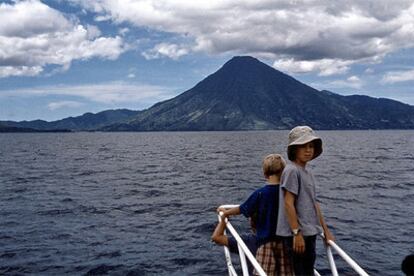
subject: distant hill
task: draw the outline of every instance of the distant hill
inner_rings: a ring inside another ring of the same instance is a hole
[[[116,131],[189,131],[218,130],[248,130],[289,129],[297,125],[309,125],[316,129],[414,129],[414,107],[394,100],[357,95],[349,96],[342,96],[329,91],[319,91],[249,56],[233,57],[217,71],[200,82],[196,86],[173,98],[156,104],[144,111],[133,111],[125,109],[104,111],[95,114],[89,113],[76,117],[71,117],[56,121],[48,122],[39,120],[26,122],[14,122],[8,121],[0,122],[3,126],[36,129],[40,130],[53,129]]]
[[[3,132],[3,133],[6,132],[71,132],[71,130],[66,129],[62,129],[44,130],[40,130],[31,128],[19,127],[15,127],[0,125],[0,133]]]
[[[76,117],[70,117],[60,120],[49,122],[41,120],[27,121],[18,122],[8,121],[0,121],[3,126],[18,128],[28,129],[41,130],[43,131],[48,130],[62,130],[67,129],[76,131],[85,130],[95,130],[109,124],[112,124],[117,122],[122,121],[139,113],[139,111],[135,111],[124,109],[120,109],[118,110],[108,110],[100,112],[95,114],[91,113],[86,113],[80,116]],[[0,127],[0,132],[5,132],[1,129]]]
[[[172,99],[158,103],[121,123],[105,126],[101,130],[114,131],[195,130],[251,130],[274,129],[289,129],[297,125],[307,124],[317,129],[414,129],[414,107],[390,99],[379,99],[366,96],[343,96],[327,91],[319,91],[251,57],[245,56],[233,58],[217,71],[200,82],[196,86]]]
[[[0,125],[0,132],[36,132],[36,130],[34,129],[28,128],[16,127],[12,127],[8,126]]]

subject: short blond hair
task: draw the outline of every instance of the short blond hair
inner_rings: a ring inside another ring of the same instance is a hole
[[[283,157],[279,154],[270,154],[265,157],[262,162],[263,172],[266,177],[270,177],[272,175],[276,175],[280,177],[284,168],[285,168],[286,163]]]

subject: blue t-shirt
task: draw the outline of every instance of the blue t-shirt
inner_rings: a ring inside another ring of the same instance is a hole
[[[248,233],[240,235],[240,236],[250,251],[253,255],[254,256],[256,256],[256,254],[258,247],[256,235],[255,235],[251,233],[247,234]],[[237,254],[238,252],[238,245],[236,239],[233,237],[229,236],[228,239],[228,247],[230,252],[233,253]],[[250,274],[254,275],[253,274],[254,267],[253,266],[249,260],[247,260],[248,267]]]
[[[275,238],[276,237],[277,221],[279,205],[279,192],[280,188],[279,185],[268,185],[256,190],[244,203],[240,205],[240,211],[244,216],[249,217],[257,210],[256,233],[259,246]]]

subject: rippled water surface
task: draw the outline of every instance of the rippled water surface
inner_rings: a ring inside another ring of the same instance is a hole
[[[13,275],[80,275],[227,275],[222,249],[208,241],[216,223],[215,208],[221,204],[239,204],[255,189],[263,185],[261,162],[264,155],[274,152],[285,152],[287,131],[265,131],[261,132],[186,132],[154,133],[90,133],[0,134],[0,274]],[[327,221],[337,238],[337,243],[353,257],[372,275],[401,275],[400,264],[405,255],[414,252],[414,131],[321,131],[317,133],[324,139],[324,153],[309,165],[318,182],[317,192]],[[323,253],[323,243],[319,241],[317,266],[323,275],[329,275],[327,262]],[[233,223],[241,230],[247,230],[245,218],[236,218]],[[344,275],[354,275],[343,262],[338,262],[338,268]]]

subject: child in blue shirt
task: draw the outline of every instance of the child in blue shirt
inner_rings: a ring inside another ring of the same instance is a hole
[[[278,154],[272,154],[265,157],[263,161],[263,173],[267,181],[265,186],[254,191],[246,201],[238,207],[226,210],[220,208],[217,210],[223,212],[223,219],[230,216],[242,214],[248,218],[255,212],[257,212],[256,229],[256,233],[258,248],[256,255],[257,260],[267,275],[292,275],[293,268],[286,253],[280,238],[276,236],[278,210],[279,208],[279,186],[281,174],[285,166],[285,162],[282,156]]]

